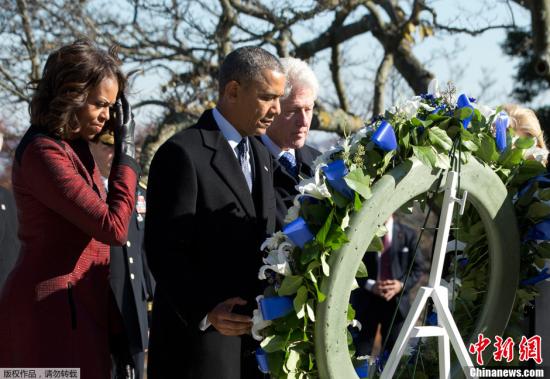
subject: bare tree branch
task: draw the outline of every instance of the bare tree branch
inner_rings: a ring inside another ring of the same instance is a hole
[[[331,48],[331,61],[330,68],[334,85],[336,90],[340,108],[346,112],[350,112],[348,101],[345,94],[344,86],[341,79],[340,74],[340,60],[339,45],[335,43]]]
[[[385,86],[392,68],[393,66],[393,55],[386,53],[383,58],[378,68],[374,84],[374,99],[373,110],[372,112],[373,116],[377,116],[383,113],[385,108],[384,101]]]

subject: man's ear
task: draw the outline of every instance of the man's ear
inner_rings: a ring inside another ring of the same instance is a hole
[[[240,84],[236,81],[232,80],[227,83],[224,89],[224,97],[231,103],[235,103],[237,100],[239,96]]]

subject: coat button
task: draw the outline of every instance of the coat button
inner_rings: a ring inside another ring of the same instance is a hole
[[[133,258],[131,257],[129,257],[129,263],[132,264],[133,264]]]
[[[132,273],[131,272],[130,277],[133,281],[135,279],[135,275]]]
[[[126,245],[128,246],[126,247],[131,247],[131,242],[129,241],[127,241]]]

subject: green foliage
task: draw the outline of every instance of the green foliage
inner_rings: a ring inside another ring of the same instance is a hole
[[[316,306],[327,298],[320,289],[322,281],[331,275],[330,259],[347,242],[346,227],[351,215],[361,209],[362,202],[371,197],[371,188],[380,178],[394,167],[415,157],[423,164],[433,169],[450,169],[452,157],[455,163],[459,155],[463,163],[473,158],[492,168],[506,185],[512,198],[527,180],[544,172],[545,168],[538,162],[524,159],[524,153],[533,143],[532,139],[518,138],[501,153],[497,150],[491,126],[494,116],[487,118],[477,109],[459,109],[439,97],[427,108],[420,107],[415,117],[407,118],[398,112],[394,114],[386,112],[386,118],[392,125],[398,137],[398,147],[395,151],[383,152],[371,141],[372,131],[367,132],[365,137],[355,140],[348,137],[341,150],[336,151],[328,160],[343,159],[350,171],[343,180],[355,193],[351,199],[343,196],[326,183],[331,197],[314,202],[304,201],[299,211],[316,237],[302,248],[295,248],[292,253],[292,274],[283,278],[279,287],[275,286],[277,294],[294,296],[293,304],[294,312],[273,322],[265,331],[266,338],[261,344],[267,352],[273,378],[317,377],[314,347],[314,328]],[[483,224],[473,206],[468,205],[465,214],[456,221],[454,237],[467,244],[463,254],[469,263],[460,266],[456,260],[452,262],[448,272],[456,272],[459,278],[451,292],[453,299],[453,315],[463,336],[469,336],[475,326],[475,320],[483,305],[489,274],[488,246]],[[542,203],[536,197],[550,201],[550,189],[540,189],[535,185],[516,201],[518,223],[522,228],[522,233],[535,222],[550,217],[550,206]],[[521,277],[526,278],[537,273],[533,265],[550,256],[550,243],[539,245],[528,243],[522,246]],[[524,309],[537,293],[534,287],[518,288],[516,307],[510,323],[509,334],[518,328]],[[381,238],[386,231],[382,227],[373,238],[366,250],[377,251],[384,249]],[[367,277],[366,266],[360,262],[355,278]],[[462,120],[473,116],[468,130],[462,128]],[[426,356],[426,367],[437,367],[437,363],[430,362],[431,351]],[[355,316],[355,312],[350,305],[346,315],[350,322]],[[350,355],[355,352],[348,332]],[[427,377],[427,373],[418,371],[414,377]],[[441,200],[441,194],[433,199],[436,206]],[[422,198],[421,207],[427,206]],[[431,112],[436,106],[438,111]]]

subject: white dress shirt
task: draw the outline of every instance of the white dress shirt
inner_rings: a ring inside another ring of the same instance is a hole
[[[295,150],[293,149],[283,150],[266,134],[264,134],[260,137],[264,145],[275,159],[278,160],[285,152],[289,152],[291,154],[295,157]]]

